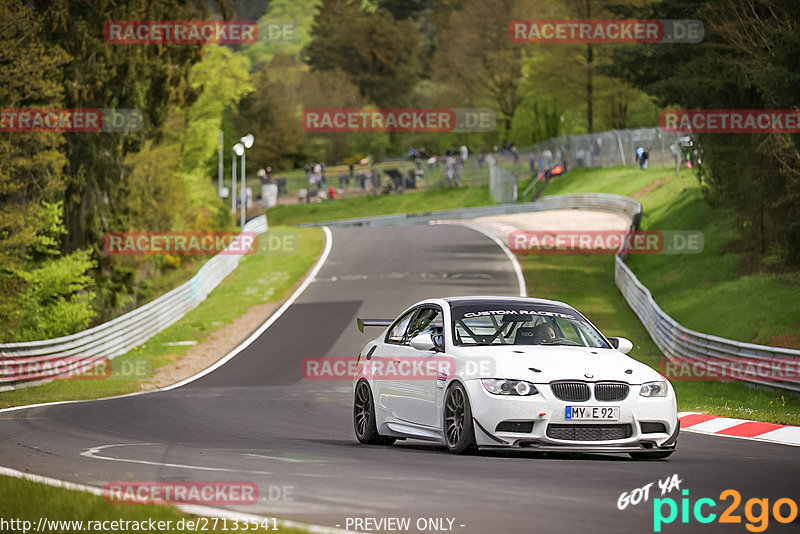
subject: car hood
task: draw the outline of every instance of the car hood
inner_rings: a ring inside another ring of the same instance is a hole
[[[561,346],[533,346],[508,345],[484,347],[459,347],[453,353],[459,363],[460,371],[465,378],[501,378],[525,380],[535,383],[546,383],[556,380],[609,381],[621,381],[636,384],[662,379],[658,373],[648,366],[616,350]]]

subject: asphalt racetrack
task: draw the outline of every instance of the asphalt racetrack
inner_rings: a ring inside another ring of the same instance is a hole
[[[408,305],[430,296],[494,294],[518,295],[518,283],[512,265],[500,247],[485,235],[458,225],[435,225],[382,228],[346,228],[333,230],[333,250],[315,280],[270,328],[228,363],[197,380],[173,390],[116,399],[49,406],[0,413],[0,466],[100,487],[111,481],[255,481],[262,497],[257,505],[230,507],[239,511],[345,529],[353,518],[410,518],[410,532],[454,531],[464,533],[512,533],[653,532],[653,500],[662,496],[657,482],[677,474],[681,485],[663,497],[689,500],[686,524],[679,513],[661,532],[746,532],[745,502],[750,498],[769,499],[769,509],[777,498],[800,500],[800,448],[738,439],[682,433],[676,453],[666,461],[633,461],[626,455],[573,455],[494,450],[471,456],[453,456],[437,445],[410,440],[385,447],[362,446],[356,441],[352,427],[351,381],[303,380],[300,360],[310,356],[354,356],[377,331],[357,332],[355,316],[393,318]],[[742,522],[719,524],[718,518],[732,501],[719,499],[725,489],[737,490],[743,499],[733,512]],[[619,510],[616,504],[621,494],[651,484],[648,501]],[[716,508],[703,507],[703,514],[716,513],[718,519],[704,525],[694,518],[694,503],[703,497],[715,500]],[[798,521],[784,525],[770,516],[766,532],[797,532]],[[420,519],[445,518],[440,528],[416,529]]]

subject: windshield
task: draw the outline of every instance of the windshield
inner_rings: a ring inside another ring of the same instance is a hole
[[[611,348],[604,340],[600,333],[579,314],[572,309],[550,305],[501,302],[486,302],[477,304],[453,305],[452,310],[454,343],[460,346],[496,345],[505,344],[512,345],[573,346],[600,348]]]

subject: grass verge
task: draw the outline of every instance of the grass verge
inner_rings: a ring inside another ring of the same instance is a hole
[[[669,255],[630,255],[628,264],[664,310],[683,325],[696,330],[737,340],[793,347],[792,337],[800,334],[800,278],[797,273],[759,273],[743,276],[738,273],[741,257],[725,248],[737,238],[733,213],[723,209],[712,209],[703,199],[699,184],[693,173],[685,170],[677,177],[673,169],[651,168],[647,173],[631,166],[599,169],[577,169],[552,182],[545,191],[545,195],[587,192],[607,192],[637,197],[645,209],[641,228],[651,230],[698,230],[703,232],[705,245],[701,254]],[[542,295],[563,300],[581,309],[606,333],[631,338],[635,346],[633,356],[658,370],[661,354],[614,284],[613,257],[592,255],[544,256],[522,257],[528,285]],[[741,384],[714,382],[674,382],[680,411],[696,411],[784,424],[800,424],[800,398],[794,394],[754,388]]]
[[[142,383],[150,379],[155,370],[174,361],[186,352],[192,344],[204,341],[215,331],[232,322],[255,305],[280,301],[311,268],[323,249],[325,238],[321,229],[288,228],[272,227],[269,232],[260,235],[258,251],[242,258],[237,268],[198,306],[177,322],[126,354],[112,360],[114,372],[104,380],[80,379],[57,380],[44,384],[0,393],[0,407],[66,400],[91,399],[140,391]],[[281,236],[285,245],[277,248],[275,239]],[[128,370],[117,374],[116,369]]]
[[[267,214],[270,224],[288,225],[360,217],[405,213],[422,213],[430,211],[490,205],[495,204],[486,185],[481,187],[469,187],[438,189],[426,191],[408,191],[402,194],[360,196],[308,204],[280,205],[270,209]]]
[[[704,236],[704,248],[701,253],[668,255],[650,254],[630,255],[628,264],[666,313],[686,327],[702,332],[740,341],[800,349],[800,272],[742,272],[743,257],[732,251],[731,245],[738,237],[735,225],[735,212],[711,207],[704,201],[697,179],[692,172],[685,170],[676,178],[674,170],[654,168],[645,172],[633,167],[614,167],[601,169],[577,169],[552,182],[545,191],[545,195],[582,192],[604,192],[636,196],[644,207],[642,230],[684,230],[701,231]]]
[[[42,527],[44,532],[77,532],[81,531],[100,532],[121,532],[135,530],[155,532],[185,532],[194,530],[186,527],[186,521],[192,521],[197,524],[197,517],[182,513],[175,507],[163,505],[119,505],[106,502],[104,498],[85,492],[58,488],[10,477],[0,477],[0,518],[7,522],[16,521],[17,529],[12,525],[7,530],[24,532],[36,529],[42,517],[51,523]],[[224,529],[222,520],[217,521],[217,529],[211,529],[215,524],[213,518],[207,523],[211,532],[225,532],[231,530],[232,520],[227,521]],[[102,524],[110,521],[134,521],[145,528],[135,528],[129,523],[125,525],[131,528],[112,528],[111,523]],[[289,534],[301,534],[308,531],[279,526],[280,531]],[[273,521],[269,519],[268,528],[250,528],[250,532],[272,532]],[[157,531],[150,528],[151,520],[156,525]],[[57,525],[55,521],[71,523]],[[184,528],[178,528],[182,520]],[[83,523],[76,525],[77,520]],[[46,510],[42,507],[46,502]]]

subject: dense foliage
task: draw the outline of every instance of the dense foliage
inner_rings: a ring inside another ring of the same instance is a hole
[[[6,0],[0,3],[0,100],[5,108],[132,108],[144,112],[143,130],[124,133],[0,133],[0,341],[27,340],[68,334],[132,309],[167,288],[176,269],[192,270],[187,258],[110,256],[102,250],[105,232],[132,230],[232,230],[230,205],[216,196],[218,132],[225,133],[225,177],[230,176],[231,145],[247,132],[258,140],[248,155],[248,170],[271,165],[276,171],[321,161],[332,163],[371,154],[377,159],[423,145],[430,154],[467,144],[473,153],[514,141],[519,148],[559,135],[656,125],[660,108],[799,108],[800,104],[800,4],[794,0],[428,0],[272,0],[268,2],[181,0],[54,0]],[[742,247],[757,268],[782,268],[800,263],[800,145],[796,134],[711,134],[695,136],[703,152],[699,172],[709,202],[737,208]],[[699,19],[705,23],[705,42],[698,44],[650,45],[519,44],[508,39],[508,23],[515,19],[574,19],[579,18]],[[305,107],[487,107],[497,114],[497,128],[490,132],[412,133],[323,133],[303,131],[299,116]],[[102,25],[109,20],[210,19],[258,19],[261,35],[256,43],[241,45],[121,45],[105,42]],[[292,26],[290,40],[271,39],[270,28]]]

